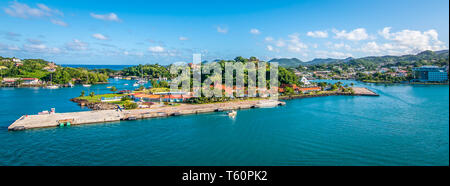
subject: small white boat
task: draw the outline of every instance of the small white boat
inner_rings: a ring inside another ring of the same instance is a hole
[[[136,87],[140,85],[138,83],[134,83],[133,86]]]
[[[146,84],[148,82],[144,80],[140,80],[136,83],[141,84]]]
[[[130,84],[125,84],[123,85],[128,86]]]
[[[91,87],[91,85],[89,84],[83,84],[83,87]]]
[[[46,88],[51,89],[57,89],[60,87],[56,85],[49,85],[51,86],[47,86]]]
[[[230,111],[232,112],[228,112],[228,116],[232,118],[235,118],[237,114],[238,113],[234,110]]]
[[[70,81],[68,84],[69,87],[74,87],[74,86]]]

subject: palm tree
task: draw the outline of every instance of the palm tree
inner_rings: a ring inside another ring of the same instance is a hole
[[[114,86],[110,88],[110,92],[111,90],[114,94],[117,90],[118,89]]]

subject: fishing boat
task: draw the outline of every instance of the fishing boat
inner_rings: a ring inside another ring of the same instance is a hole
[[[52,74],[50,74],[50,85],[48,86],[46,86],[46,88],[51,89],[56,89],[60,87],[57,85],[53,85],[52,82]]]
[[[139,84],[144,84],[148,82],[142,79],[137,82]]]
[[[52,89],[57,89],[60,87],[56,85],[50,85],[45,88]]]
[[[83,84],[83,87],[92,87],[90,86],[92,85],[88,84],[89,80],[88,74],[86,77],[86,84]]]
[[[109,89],[113,87],[111,86],[107,86],[109,87],[105,87]]]
[[[228,116],[232,118],[235,118],[237,114],[238,113],[234,110],[233,110],[229,112],[228,111]]]

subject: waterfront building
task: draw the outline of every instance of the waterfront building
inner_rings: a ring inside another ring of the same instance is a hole
[[[15,85],[17,80],[20,78],[3,78],[2,82],[4,83],[2,84],[9,85]]]
[[[38,78],[21,78],[22,81],[23,79],[23,83],[21,84],[30,85],[35,85],[40,84],[40,82]]]
[[[413,68],[414,75],[415,77],[415,81],[426,82],[441,82],[448,81],[448,73],[445,68],[434,66],[421,66],[423,67],[419,67]]]
[[[307,93],[319,91],[321,91],[321,87],[309,87],[305,88],[299,88],[298,91],[302,91],[301,92],[306,94]]]

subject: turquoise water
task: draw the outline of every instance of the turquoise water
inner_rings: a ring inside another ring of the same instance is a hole
[[[282,107],[261,109],[239,110],[236,119],[231,119],[223,113],[214,113],[111,123],[20,131],[16,132],[7,131],[7,126],[23,114],[32,114],[55,107],[57,112],[64,112],[85,110],[68,100],[79,95],[80,91],[89,89],[79,86],[54,90],[25,88],[0,88],[0,95],[0,165],[445,165],[449,166],[449,87],[445,85],[380,85],[355,83],[359,86],[366,86],[380,94],[380,97],[361,97],[339,96],[300,99],[287,101],[287,105]],[[122,85],[126,83],[133,85],[133,81],[119,80],[112,80],[110,85],[94,85],[88,90],[100,93],[108,92],[107,86],[115,85],[120,89],[132,87]]]

